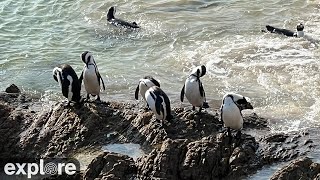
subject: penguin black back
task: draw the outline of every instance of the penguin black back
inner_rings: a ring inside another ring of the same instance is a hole
[[[128,22],[121,19],[119,19],[115,17],[116,10],[117,9],[113,6],[109,8],[107,15],[107,21],[111,23],[111,24],[115,26],[119,26],[127,28],[139,28],[139,27],[136,22]]]
[[[80,102],[81,98],[80,92],[81,90],[81,86],[77,75],[73,68],[69,65],[68,64],[64,64],[53,69],[53,78],[60,84],[62,91],[62,95],[63,93],[64,97],[68,98],[69,101]],[[68,97],[71,95],[73,97]]]

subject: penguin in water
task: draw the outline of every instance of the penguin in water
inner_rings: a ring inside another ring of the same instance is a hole
[[[111,23],[113,25],[118,27],[119,26],[127,28],[132,28],[134,29],[139,28],[139,27],[136,22],[128,22],[121,19],[115,18],[116,8],[117,7],[112,6],[109,10],[107,14],[107,21]]]
[[[166,120],[170,122],[173,118],[173,116],[171,114],[171,110],[170,101],[168,97],[160,88],[161,87],[153,86],[147,90],[145,94],[145,98],[147,102],[148,106],[149,106],[156,116],[157,121],[158,120],[162,120],[162,121]]]
[[[144,78],[139,80],[139,83],[136,89],[135,94],[135,99],[138,100],[139,90],[140,92],[140,93],[144,100],[146,100],[145,98],[145,94],[148,89],[153,86],[155,86],[160,87],[160,83],[151,76],[145,76]]]
[[[71,66],[67,64],[63,64],[63,65],[56,67],[53,70],[53,76],[54,80],[58,82],[62,90],[62,95],[68,99],[68,103],[67,106],[69,106],[71,102],[72,101],[78,103],[82,102],[81,101],[81,97],[80,93],[81,89],[81,85],[77,75],[74,70]]]
[[[301,23],[300,22],[297,26],[297,32],[296,32],[290,30],[278,28],[268,25],[266,25],[266,28],[268,32],[279,34],[282,34],[286,36],[293,37],[303,37],[304,35],[304,25]],[[266,32],[264,29],[263,32]]]
[[[239,94],[232,93],[228,93],[224,95],[221,108],[221,120],[223,121],[224,125],[227,129],[228,135],[230,139],[230,143],[231,145],[232,137],[230,128],[235,129],[233,130],[238,130],[236,136],[236,137],[240,139],[241,137],[241,129],[243,126],[243,117],[241,111],[245,109],[253,109],[253,107],[250,102],[246,101],[248,100],[243,96]]]
[[[192,105],[193,106],[193,110],[195,110],[195,107],[199,107],[199,112],[201,112],[202,108],[207,108],[209,107],[207,101],[206,103],[205,92],[202,83],[200,80],[200,77],[204,76],[206,73],[206,68],[203,64],[202,66],[199,66],[194,69],[193,70],[186,80],[184,85],[181,91],[180,98],[181,102],[183,102],[184,98],[185,95],[187,99]]]
[[[95,96],[97,96],[97,101],[100,101],[100,91],[101,87],[100,82],[101,81],[103,88],[104,91],[105,89],[105,87],[104,82],[98,70],[98,68],[91,53],[87,51],[85,51],[85,52],[81,54],[81,58],[84,63],[85,63],[84,68],[80,77],[80,84],[82,83],[82,79],[84,81],[84,85],[87,93],[87,100],[91,99],[90,98],[90,95]]]

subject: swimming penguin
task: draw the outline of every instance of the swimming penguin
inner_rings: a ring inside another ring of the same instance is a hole
[[[100,89],[101,89],[100,85],[100,81],[101,81],[103,88],[104,91],[105,89],[105,87],[104,82],[98,70],[98,68],[91,53],[87,51],[85,51],[85,52],[81,54],[82,61],[85,63],[84,68],[80,77],[80,84],[82,83],[82,79],[84,81],[84,85],[87,93],[87,100],[91,99],[90,98],[90,95],[95,96],[97,96],[97,101],[100,101]]]
[[[107,21],[111,23],[112,25],[117,26],[121,26],[127,28],[139,28],[139,27],[136,22],[127,22],[123,20],[116,18],[115,17],[116,9],[113,5],[109,10],[107,14]]]
[[[240,138],[241,136],[241,129],[243,126],[243,119],[241,111],[244,109],[253,109],[253,106],[247,100],[244,96],[238,94],[232,93],[227,93],[223,98],[221,109],[221,120],[223,121],[224,125],[224,126],[228,128],[228,134],[230,138],[230,144],[231,142],[231,137],[232,139],[230,128],[235,129],[233,130],[238,130],[236,137]]]
[[[303,37],[304,35],[304,30],[303,32],[304,26],[302,23],[299,23],[297,26],[297,32],[292,31],[290,30],[278,28],[268,25],[266,26],[267,30],[268,31],[272,33],[282,34],[287,36],[294,37]]]
[[[203,64],[202,66],[199,66],[194,69],[193,70],[186,80],[184,85],[181,91],[180,98],[181,102],[183,102],[184,98],[185,95],[187,99],[192,105],[193,106],[193,110],[195,110],[195,107],[199,107],[199,112],[201,112],[202,108],[207,108],[209,107],[206,101],[205,94],[205,92],[201,80],[200,82],[200,77],[204,76],[206,73],[206,68]]]
[[[68,106],[70,105],[71,101],[78,103],[80,102],[81,98],[80,92],[81,90],[81,85],[79,81],[78,77],[74,70],[71,66],[67,64],[63,64],[63,65],[56,67],[53,70],[53,76],[54,80],[58,82],[62,90],[62,95],[68,99]]]
[[[145,76],[144,78],[139,80],[139,83],[136,89],[135,94],[135,99],[138,100],[138,94],[140,90],[140,93],[144,100],[146,100],[145,98],[145,94],[148,89],[153,86],[155,86],[160,87],[160,83],[151,76]]]
[[[149,107],[150,107],[156,116],[157,121],[158,120],[162,120],[164,121],[165,119],[170,122],[172,119],[170,101],[168,97],[159,87],[155,86],[153,86],[148,89],[145,94],[145,98]]]

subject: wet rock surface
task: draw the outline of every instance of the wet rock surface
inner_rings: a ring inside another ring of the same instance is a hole
[[[84,174],[84,179],[93,179],[97,178],[100,179],[102,178],[107,180],[120,179],[118,180],[125,179],[130,179],[135,177],[136,173],[136,167],[135,163],[132,158],[128,157],[129,156],[122,155],[115,153],[110,153],[106,152],[96,157],[89,165]]]
[[[318,163],[314,163],[311,159],[307,157],[305,157],[294,160],[287,165],[276,172],[271,178],[271,180],[290,180],[297,179],[316,180],[320,179],[320,164]]]
[[[265,165],[281,161],[288,161],[305,154],[315,147],[313,141],[309,139],[306,133],[286,134],[267,134],[260,139],[247,134],[242,134],[241,139],[232,138],[231,143],[219,118],[219,114],[215,112],[211,113],[204,112],[200,114],[184,108],[173,108],[174,121],[170,123],[156,120],[152,112],[140,109],[133,104],[114,102],[93,102],[85,103],[80,107],[66,107],[61,103],[45,105],[41,101],[24,94],[14,95],[6,93],[0,93],[0,136],[5,138],[0,138],[0,158],[43,157],[69,157],[82,150],[101,150],[101,146],[112,143],[136,143],[141,145],[147,154],[136,161],[126,156],[114,153],[104,153],[93,159],[85,172],[81,176],[89,179],[93,178],[110,179],[130,179],[136,177],[140,179],[147,179],[156,178],[184,180],[201,179],[235,179],[249,175]],[[269,131],[267,120],[253,114],[244,118],[244,130],[249,131],[255,129]]]

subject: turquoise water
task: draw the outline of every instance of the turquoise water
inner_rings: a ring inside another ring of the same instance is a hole
[[[254,2],[247,0],[215,1],[201,0],[197,1],[173,0],[140,1],[136,0],[128,1],[120,0],[116,1],[84,0],[73,1],[49,0],[24,1],[2,0],[0,6],[0,90],[4,90],[7,85],[14,83],[28,91],[42,95],[43,99],[52,100],[63,99],[57,83],[52,78],[52,69],[58,64],[69,63],[80,75],[83,65],[79,55],[84,51],[88,50],[92,52],[107,86],[102,95],[103,100],[113,100],[134,101],[134,91],[139,79],[146,75],[151,75],[160,81],[163,89],[176,106],[180,106],[179,96],[184,80],[192,68],[201,64],[207,65],[208,74],[202,78],[209,103],[213,109],[219,108],[222,96],[226,92],[233,91],[250,97],[257,114],[274,120],[274,131],[296,130],[304,125],[319,125],[319,58],[319,52],[317,44],[305,39],[288,38],[272,34],[264,34],[259,31],[267,24],[293,29],[299,21],[305,23],[305,33],[316,39],[320,36],[319,28],[319,1],[292,0],[288,1],[267,1],[259,0]],[[142,28],[136,31],[115,28],[106,22],[106,13],[109,7],[113,5],[117,7],[117,16],[128,21],[136,21]],[[287,126],[277,126],[281,123]]]

